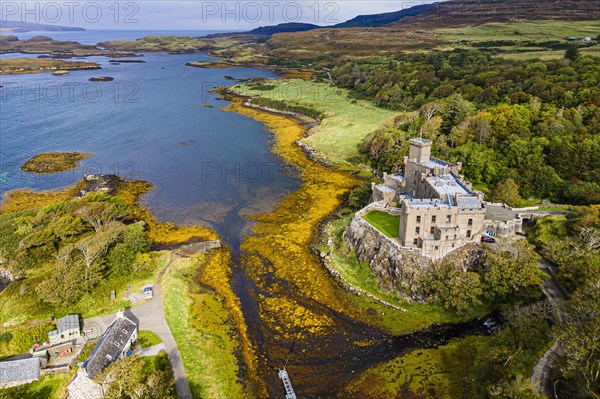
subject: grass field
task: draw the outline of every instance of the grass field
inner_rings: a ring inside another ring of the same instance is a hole
[[[326,83],[316,83],[299,79],[269,81],[269,85],[274,87],[267,91],[255,89],[248,85],[236,86],[235,90],[242,94],[250,95],[307,107],[325,115],[321,124],[311,136],[302,141],[336,164],[350,164],[349,159],[359,154],[358,148],[364,138],[398,113],[377,107],[370,102],[350,99],[346,90],[333,87]]]
[[[393,238],[398,237],[399,233],[400,216],[394,216],[382,211],[376,211],[376,210],[368,213],[364,218],[364,219],[388,237]]]
[[[545,21],[536,21],[501,23],[489,23],[471,27],[436,29],[435,34],[446,43],[441,48],[445,49],[452,48],[462,48],[483,47],[499,51],[499,57],[515,59],[532,59],[536,58],[545,60],[564,57],[565,49],[552,49],[555,44],[567,44],[566,38],[571,37],[590,37],[594,39],[599,35],[599,21],[573,21],[547,20]],[[600,45],[597,44],[591,47],[581,47],[582,54],[595,55],[600,55]]]

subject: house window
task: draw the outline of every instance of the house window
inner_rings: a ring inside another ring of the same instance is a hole
[[[467,230],[467,238],[471,238],[471,230]]]
[[[457,239],[457,235],[455,233],[454,235],[454,239],[456,240]]]
[[[447,215],[446,217],[446,221],[447,223],[451,223],[451,215]]]
[[[432,226],[430,229],[430,234],[434,234],[435,229],[436,228]]]
[[[416,237],[413,241],[413,244],[416,245],[418,244],[418,240]]]
[[[449,237],[447,234],[445,237],[446,242],[448,239],[449,241]]]
[[[456,247],[455,246],[454,242],[452,245],[452,248]]]
[[[469,219],[468,220],[468,225],[471,226],[473,225],[473,219],[471,218]]]
[[[416,227],[415,232],[417,234],[421,233],[420,232],[420,227]]]
[[[435,246],[435,247],[436,252],[439,248],[439,246]]]
[[[416,222],[419,223],[421,222],[421,216],[416,216]]]
[[[436,220],[437,216],[435,215],[433,215],[431,219],[432,224],[433,223],[436,223]]]

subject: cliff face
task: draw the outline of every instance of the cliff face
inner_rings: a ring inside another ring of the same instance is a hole
[[[422,256],[417,252],[402,248],[384,237],[379,231],[362,219],[355,217],[344,233],[344,238],[350,249],[354,251],[359,261],[369,261],[370,270],[376,275],[382,290],[389,292],[395,292],[409,301],[425,302],[425,298],[421,286],[422,277],[429,272],[434,264],[432,260]],[[451,264],[463,271],[471,270],[482,265],[485,261],[485,252],[477,245],[471,244],[452,252],[438,262]]]
[[[382,237],[380,232],[367,223],[355,217],[344,233],[344,238],[348,244],[350,249],[354,251],[359,261],[369,261],[370,268],[377,277],[381,288],[385,291],[395,291],[407,299],[421,301],[419,280],[421,275],[431,267],[432,261],[415,252],[403,250]]]

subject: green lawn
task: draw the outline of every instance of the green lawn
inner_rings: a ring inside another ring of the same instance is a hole
[[[280,101],[313,109],[325,115],[315,133],[302,141],[336,164],[351,164],[350,158],[360,155],[358,149],[364,138],[398,113],[397,111],[392,111],[377,107],[370,101],[354,100],[349,98],[347,90],[333,87],[328,83],[319,83],[298,79],[269,81],[268,84],[275,87],[270,91],[259,90],[248,85],[236,86],[236,90],[242,94],[250,95]]]
[[[142,348],[145,348],[157,345],[161,343],[162,343],[162,341],[158,336],[158,335],[151,331],[144,330],[140,330],[138,336],[138,340]]]
[[[370,212],[366,215],[364,217],[365,220],[384,234],[388,237],[395,238],[399,236],[399,229],[400,217],[391,215],[385,212],[375,210]]]

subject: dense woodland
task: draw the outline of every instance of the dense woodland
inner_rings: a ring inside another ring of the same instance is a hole
[[[133,212],[130,206],[117,197],[95,194],[89,194],[80,200],[69,200],[32,210],[5,214],[0,216],[0,252],[4,267],[16,278],[29,277],[28,289],[36,293],[40,307],[56,308],[65,311],[73,308],[84,295],[93,291],[102,281],[136,274],[140,275],[154,268],[154,263],[149,254],[150,244],[141,222],[134,223]]]
[[[354,97],[371,99],[381,106],[405,112],[372,134],[365,141],[363,151],[368,161],[380,172],[401,169],[402,159],[408,149],[408,139],[420,135],[435,141],[434,151],[441,157],[454,161],[462,161],[465,176],[493,199],[503,200],[513,206],[524,202],[520,199],[534,198],[574,204],[600,203],[600,78],[600,63],[598,58],[580,56],[576,47],[567,49],[564,59],[548,61],[510,61],[492,57],[491,53],[461,50],[365,59],[360,61],[343,63],[333,69],[335,84],[350,89]]]

